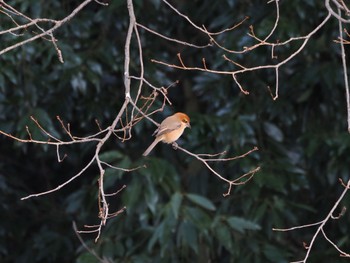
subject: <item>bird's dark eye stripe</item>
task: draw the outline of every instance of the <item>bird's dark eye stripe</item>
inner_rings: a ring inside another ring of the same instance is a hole
[[[185,119],[181,120],[186,123],[187,123],[187,120]]]

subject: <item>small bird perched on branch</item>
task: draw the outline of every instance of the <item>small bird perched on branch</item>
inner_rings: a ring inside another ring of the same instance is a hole
[[[155,132],[152,134],[156,136],[156,137],[152,144],[149,146],[143,154],[143,156],[147,156],[157,144],[161,141],[168,144],[175,142],[183,133],[186,127],[191,128],[190,123],[190,119],[186,114],[179,112],[173,115],[166,118],[165,118]]]

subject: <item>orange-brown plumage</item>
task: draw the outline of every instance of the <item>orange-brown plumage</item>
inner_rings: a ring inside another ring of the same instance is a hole
[[[161,141],[169,144],[174,142],[181,136],[184,131],[186,127],[191,127],[190,124],[190,118],[184,113],[178,112],[173,115],[168,117],[164,119],[158,128],[154,133],[156,137],[152,144],[149,146],[143,154],[143,156],[147,156],[154,147]]]

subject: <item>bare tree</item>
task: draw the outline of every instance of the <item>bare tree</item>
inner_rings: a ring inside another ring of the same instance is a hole
[[[129,25],[125,41],[124,56],[124,89],[125,99],[118,113],[111,124],[107,127],[103,128],[97,123],[99,131],[95,133],[81,137],[75,136],[69,123],[65,123],[58,115],[57,119],[61,126],[63,132],[67,135],[69,139],[64,141],[56,137],[44,128],[33,115],[31,119],[44,135],[46,135],[47,140],[38,140],[32,137],[31,131],[26,127],[28,138],[19,138],[10,134],[0,130],[0,133],[7,137],[22,143],[44,144],[55,147],[58,162],[63,162],[66,156],[61,156],[60,148],[65,145],[95,143],[95,151],[89,162],[77,173],[63,183],[52,189],[43,192],[32,194],[22,198],[23,200],[48,194],[55,192],[67,185],[80,176],[92,165],[96,165],[99,170],[99,190],[98,199],[100,224],[96,225],[85,225],[86,229],[78,232],[81,233],[97,233],[96,242],[100,236],[102,228],[106,223],[108,219],[117,216],[125,210],[125,207],[113,212],[109,211],[109,205],[108,198],[115,196],[127,186],[124,186],[111,193],[106,193],[104,186],[104,176],[106,167],[127,172],[131,172],[144,167],[124,168],[114,166],[100,159],[101,150],[104,144],[109,140],[116,138],[122,141],[126,141],[132,139],[132,130],[134,126],[144,118],[158,126],[159,124],[151,118],[156,113],[163,110],[167,105],[171,105],[171,102],[167,95],[169,88],[157,87],[149,82],[144,76],[143,49],[139,33],[139,28],[147,28],[137,23],[133,7],[133,2],[130,0],[127,3],[129,14]],[[86,0],[73,10],[73,12],[61,20],[55,20],[43,18],[39,18],[33,19],[22,13],[3,1],[0,2],[3,13],[13,21],[14,27],[1,31],[0,34],[15,34],[20,30],[34,27],[42,32],[12,45],[0,51],[0,55],[36,40],[50,41],[57,52],[57,56],[60,62],[64,63],[64,55],[57,44],[57,40],[54,35],[55,30],[59,28],[69,21],[70,21],[91,2],[96,2],[102,5],[107,5],[98,1]],[[193,153],[179,146],[174,144],[174,148],[182,151],[202,162],[209,170],[221,180],[228,184],[228,190],[225,196],[230,194],[232,186],[243,184],[250,180],[260,167],[255,168],[248,172],[234,179],[228,179],[219,174],[209,163],[214,162],[226,162],[236,160],[244,157],[257,150],[257,147],[241,155],[227,158],[224,158],[225,152],[214,154],[207,154]],[[135,36],[138,48],[139,67],[140,75],[134,76],[129,74],[131,45],[133,35]],[[159,109],[152,110],[152,105],[161,95],[162,105]],[[38,23],[46,23],[53,26],[48,29],[44,29]],[[131,96],[131,89],[136,87],[136,97]],[[141,96],[142,90],[147,90],[148,96]],[[24,19],[26,22],[22,24],[16,21],[20,18]],[[170,41],[176,41],[175,39],[169,38]],[[165,36],[155,33],[160,36]]]

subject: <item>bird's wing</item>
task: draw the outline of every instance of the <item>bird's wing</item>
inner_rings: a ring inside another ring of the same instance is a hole
[[[161,124],[157,130],[155,132],[157,137],[163,134],[168,133],[172,131],[180,128],[181,126],[181,122],[177,121],[167,121],[167,119],[165,119]]]

